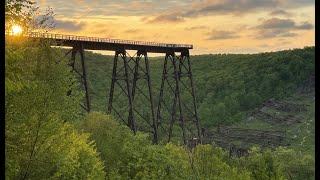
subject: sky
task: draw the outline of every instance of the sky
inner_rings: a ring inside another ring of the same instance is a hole
[[[194,49],[190,50],[190,55],[205,54],[230,53],[253,53],[277,51],[315,45],[315,0],[136,0],[134,1],[125,0],[36,0],[39,7],[40,16],[49,6],[55,14],[52,20],[55,25],[55,29],[50,32],[56,33],[96,37],[158,42],[182,44],[193,44]],[[108,54],[114,54],[110,52],[99,52],[97,53]]]

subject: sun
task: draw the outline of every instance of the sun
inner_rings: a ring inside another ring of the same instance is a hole
[[[12,35],[18,35],[22,33],[22,29],[21,26],[15,25],[13,25],[11,29]]]

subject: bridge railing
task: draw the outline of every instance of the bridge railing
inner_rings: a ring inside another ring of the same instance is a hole
[[[71,35],[59,34],[43,33],[35,32],[31,32],[25,35],[29,37],[45,38],[49,39],[68,40],[86,41],[95,42],[99,42],[114,43],[121,44],[140,45],[153,46],[160,47],[179,48],[185,48],[192,49],[193,47],[193,45],[189,44],[172,44],[153,42],[140,41],[128,40],[117,39],[105,38],[92,37],[80,36]]]

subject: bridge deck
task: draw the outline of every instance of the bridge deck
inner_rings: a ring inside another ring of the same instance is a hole
[[[58,46],[67,46],[74,47],[78,45],[82,44],[84,49],[93,50],[109,50],[113,51],[130,50],[144,50],[148,52],[159,53],[176,52],[180,52],[187,51],[193,48],[193,45],[189,44],[173,44],[153,42],[138,41],[130,40],[126,40],[106,38],[89,37],[83,36],[68,35],[60,34],[42,33],[32,32],[24,35],[31,38],[40,39],[51,39],[56,41]]]

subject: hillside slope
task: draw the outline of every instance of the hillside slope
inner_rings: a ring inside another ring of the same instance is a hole
[[[314,120],[314,103],[307,98],[302,97],[296,93],[296,89],[302,85],[304,81],[314,73],[314,64],[315,58],[314,47],[305,47],[307,48],[256,54],[251,55],[247,54],[231,54],[201,55],[191,56],[195,89],[198,111],[201,127],[208,129],[214,128],[218,125],[234,125],[242,128],[267,129],[276,130],[279,126],[280,130],[287,130],[288,137],[293,145],[297,150],[312,152],[315,150],[309,145],[314,143],[314,137],[312,131]],[[92,107],[93,111],[99,111],[106,112],[108,103],[113,63],[113,56],[106,56],[89,52],[86,52],[87,67]],[[280,99],[286,101],[293,101],[293,104],[300,104],[307,105],[307,111],[299,112],[281,112],[281,116],[294,116],[295,119],[300,119],[301,123],[293,123],[292,127],[284,128],[275,124],[271,125],[267,121],[278,119],[271,117],[279,115],[279,111],[273,109],[268,107],[261,107],[262,104],[271,98]],[[164,57],[157,57],[155,58],[149,58],[155,108],[157,108],[162,74],[163,62]],[[271,116],[256,120],[252,117],[248,119],[248,113],[255,112],[256,108],[261,108],[262,112],[273,114]],[[136,106],[143,106],[144,102],[136,102]],[[127,102],[125,97],[120,97],[119,101]],[[311,148],[308,151],[304,146],[306,145]]]
[[[302,49],[298,49],[276,52],[249,55],[239,54],[201,55],[191,56],[195,89],[199,114],[202,126],[206,127],[219,124],[224,124],[229,125],[243,119],[246,113],[258,106],[266,100],[272,97],[285,97],[294,93],[296,88],[314,72],[314,47],[309,47]],[[88,71],[89,85],[93,110],[106,112],[110,89],[113,61],[113,57],[86,52],[86,56]],[[159,93],[161,81],[163,62],[163,58],[149,58],[154,101],[158,102]]]
[[[289,147],[302,155],[308,154],[314,156],[315,148],[315,97],[314,76],[310,76],[312,77],[304,83],[296,92],[290,96],[280,99],[271,98],[248,114],[247,118],[240,122],[227,127],[220,127],[220,129],[216,128],[211,129],[212,137],[210,137],[211,142],[214,142],[222,147],[227,148],[231,146],[247,149],[253,145],[258,145],[276,148],[274,147],[282,146]]]

